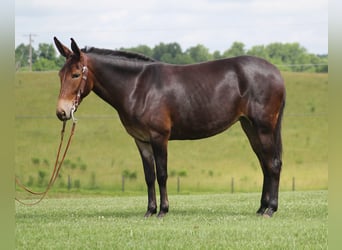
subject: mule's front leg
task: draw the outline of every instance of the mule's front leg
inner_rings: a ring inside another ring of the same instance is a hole
[[[145,213],[145,217],[149,217],[156,213],[157,211],[156,197],[155,188],[155,178],[154,160],[153,151],[151,145],[151,144],[137,140],[135,140],[135,141],[140,153],[143,165],[145,177],[146,185],[147,183],[148,195],[148,203],[147,212]]]
[[[160,210],[158,216],[158,217],[162,217],[166,215],[166,214],[169,210],[169,205],[167,191],[167,180],[168,176],[167,171],[167,145],[168,141],[167,137],[158,134],[152,137],[152,142],[151,142],[154,155],[155,163],[156,163],[157,179],[159,185],[160,195]]]

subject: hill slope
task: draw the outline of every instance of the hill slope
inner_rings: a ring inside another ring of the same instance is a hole
[[[89,189],[100,188],[121,191],[122,172],[133,178],[126,181],[126,189],[135,192],[146,192],[140,157],[133,141],[127,134],[120,122],[115,110],[91,93],[83,102],[75,116],[79,119],[74,138],[64,166],[54,188],[64,190],[67,185],[68,175],[70,175],[72,187]],[[284,158],[280,190],[291,190],[293,177],[296,181],[296,189],[326,189],[328,184],[328,155],[327,138],[328,134],[327,103],[328,75],[324,74],[283,72],[287,90],[287,100],[283,123]],[[236,191],[261,191],[262,175],[257,158],[252,151],[245,136],[238,123],[227,131],[217,136],[202,140],[192,141],[172,141],[169,145],[169,192],[177,192],[177,175],[181,175],[181,192],[229,192],[233,177]],[[16,174],[27,184],[44,187],[52,171],[59,139],[61,124],[54,114],[60,83],[56,72],[22,72],[16,74],[15,89],[16,107],[15,132],[15,154]]]

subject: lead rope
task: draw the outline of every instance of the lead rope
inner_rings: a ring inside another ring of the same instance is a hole
[[[37,201],[31,203],[27,203],[20,200],[16,197],[15,196],[15,200],[22,204],[27,205],[35,205],[39,203],[46,195],[49,190],[52,186],[57,178],[58,175],[68,150],[71,143],[71,140],[74,134],[75,129],[77,120],[74,116],[74,114],[76,107],[74,106],[71,111],[71,114],[73,122],[69,138],[65,149],[60,162],[59,161],[60,154],[63,142],[64,134],[65,133],[66,121],[63,121],[63,123],[61,133],[61,138],[59,146],[53,171],[47,187],[44,192],[35,192],[31,190],[21,183],[19,179],[15,176],[15,181],[17,185],[24,189],[26,191],[34,195],[41,196]]]
[[[61,132],[61,138],[56,158],[54,169],[45,192],[36,192],[32,191],[20,182],[20,181],[16,176],[15,179],[16,184],[22,188],[26,191],[34,195],[41,196],[38,200],[32,203],[26,203],[20,200],[16,196],[15,199],[20,203],[26,205],[33,205],[37,204],[45,197],[47,193],[54,183],[58,175],[68,150],[71,143],[71,140],[74,134],[75,129],[77,120],[74,115],[74,111],[75,112],[80,102],[85,86],[87,79],[88,74],[88,70],[87,66],[82,66],[82,76],[80,86],[72,107],[71,112],[71,117],[73,122],[69,138],[65,149],[60,162],[59,163],[59,158],[63,141],[66,124],[66,121],[63,121],[63,124]],[[86,63],[86,56],[84,59]]]

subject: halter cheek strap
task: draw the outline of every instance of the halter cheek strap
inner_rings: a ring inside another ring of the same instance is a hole
[[[82,76],[80,85],[75,98],[71,112],[71,115],[74,122],[78,121],[77,120],[74,116],[74,112],[76,111],[78,106],[79,106],[81,99],[81,97],[84,92],[88,76],[88,69],[86,65],[85,64],[82,68]]]
[[[82,77],[79,89],[77,95],[78,101],[80,101],[81,96],[84,92],[85,87],[88,76],[88,70],[87,66],[83,66],[82,69]]]

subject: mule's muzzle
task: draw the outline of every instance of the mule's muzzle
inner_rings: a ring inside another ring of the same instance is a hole
[[[69,120],[71,117],[70,113],[69,115],[68,115],[65,110],[61,109],[57,109],[56,112],[56,114],[59,120],[64,121]]]
[[[56,113],[57,117],[62,121],[64,121],[68,120],[72,118],[73,114],[76,110],[76,106],[77,107],[74,103],[74,101],[67,100],[63,99],[60,99],[57,104]]]

